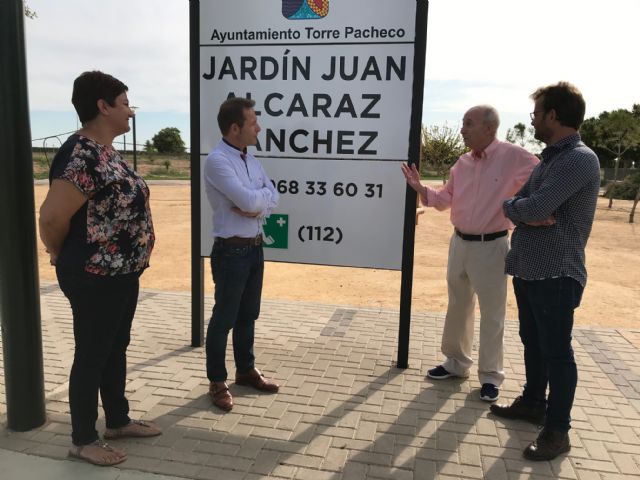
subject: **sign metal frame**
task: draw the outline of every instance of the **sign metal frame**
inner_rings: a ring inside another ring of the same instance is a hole
[[[201,43],[201,4],[204,0],[190,0],[190,78],[191,100],[191,212],[192,236],[191,240],[192,256],[192,346],[202,346],[204,339],[204,258],[202,251],[203,245],[203,208],[202,165],[204,160],[202,152],[201,109],[202,96]],[[397,365],[401,368],[408,367],[408,350],[409,340],[414,249],[416,193],[411,188],[404,186],[404,218],[396,224],[402,225],[402,248],[400,262],[401,271],[400,320]],[[420,140],[425,66],[428,0],[416,0],[415,34],[413,42],[411,111],[408,136],[408,151],[406,157],[402,156],[396,164],[405,159],[411,164],[419,165],[420,151]],[[361,264],[354,266],[374,268],[394,268],[386,266],[362,264],[360,259]],[[330,261],[318,264],[337,265],[348,265],[344,263],[334,263]],[[316,263],[312,261],[289,260],[298,263]],[[242,86],[236,94],[240,95],[244,94]],[[276,260],[287,261],[281,254]],[[303,162],[309,162],[310,158],[304,158]],[[336,3],[342,0],[332,0]],[[267,167],[268,174],[272,175]]]

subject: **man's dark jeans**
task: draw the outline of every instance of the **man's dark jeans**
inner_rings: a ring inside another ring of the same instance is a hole
[[[206,341],[207,377],[212,382],[226,381],[228,376],[225,364],[225,356],[229,331],[233,328],[233,351],[237,371],[244,372],[254,368],[254,342],[255,320],[259,318],[264,267],[263,246],[233,245],[214,243],[211,256],[212,275],[215,285],[215,302],[207,331]]]
[[[526,402],[547,402],[546,426],[554,430],[567,432],[570,427],[570,413],[574,399],[577,382],[577,369],[571,345],[574,309],[579,306],[583,291],[582,285],[571,277],[563,277],[540,280],[524,280],[514,277],[513,282],[519,313],[520,335],[524,348],[526,379],[523,396]],[[548,401],[546,399],[546,390],[549,385]]]
[[[139,289],[139,273],[111,276],[96,275],[57,267],[56,272],[60,287],[70,303],[73,315],[73,331],[75,343],[74,359],[69,380],[69,398],[72,428],[72,440],[75,445],[86,445],[98,439],[95,423],[98,415],[98,390],[101,396],[107,428],[119,428],[129,423],[129,406],[125,394],[126,372],[126,351],[129,344],[131,327],[137,304]]]

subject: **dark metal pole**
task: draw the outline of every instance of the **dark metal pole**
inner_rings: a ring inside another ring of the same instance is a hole
[[[133,167],[134,171],[137,171],[137,155],[136,134],[136,116],[134,115],[132,120],[133,126]]]
[[[19,0],[1,0],[0,5],[0,126],[0,144],[4,150],[0,162],[3,171],[0,177],[0,295],[0,317],[1,321],[8,428],[19,431],[26,431],[39,426],[45,422],[44,384],[38,273],[37,262],[33,173],[30,126],[29,116],[23,17],[23,2]]]
[[[200,17],[199,0],[190,0],[190,108],[191,112],[190,133],[190,157],[191,163],[190,167],[191,185],[191,237],[192,281],[192,315],[191,346],[196,347],[202,347],[204,340],[204,262],[200,252],[201,232],[201,226],[200,222],[201,212],[200,204],[201,198],[200,151],[200,59],[199,19]]]
[[[407,186],[405,202],[405,212],[403,246],[401,284],[400,315],[397,366],[404,369],[408,367],[408,361],[410,330],[414,251],[416,207],[417,194],[414,190]],[[420,138],[425,68],[427,17],[428,13],[428,0],[417,0],[416,23],[416,32],[414,56],[413,89],[413,101],[409,145],[409,163],[414,164],[419,168],[420,148]]]

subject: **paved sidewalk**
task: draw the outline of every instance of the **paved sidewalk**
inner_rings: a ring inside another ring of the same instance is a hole
[[[231,384],[236,404],[232,412],[224,414],[212,407],[208,398],[203,349],[190,347],[190,297],[185,294],[142,291],[129,351],[128,394],[133,416],[156,421],[164,430],[164,435],[150,439],[113,441],[129,453],[128,461],[115,468],[101,468],[66,459],[70,433],[67,377],[74,352],[70,308],[56,285],[44,285],[41,292],[46,393],[48,422],[41,428],[23,434],[0,428],[0,478],[140,480],[179,478],[338,480],[377,479],[544,479],[615,480],[640,478],[640,330],[576,329],[574,344],[580,371],[571,438],[573,448],[569,455],[550,462],[533,463],[523,460],[521,450],[538,434],[535,426],[523,422],[501,420],[489,414],[488,404],[479,400],[479,384],[474,374],[467,380],[429,381],[423,373],[438,363],[443,315],[422,313],[413,314],[409,370],[394,369],[398,316],[394,311],[266,300],[257,327],[256,353],[260,368],[283,385],[278,395],[265,395]],[[524,373],[516,322],[508,322],[505,334],[507,380],[501,392],[503,402],[519,395]],[[0,375],[0,422],[7,423],[3,380]],[[101,415],[98,430],[105,429]]]
[[[0,450],[0,479],[7,480],[116,480],[182,480],[177,477],[172,477],[131,470],[122,470],[115,468],[100,468],[92,466],[85,462],[79,462],[60,460],[25,454],[7,450]]]

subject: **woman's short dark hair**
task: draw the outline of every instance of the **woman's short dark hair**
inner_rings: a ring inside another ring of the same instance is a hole
[[[252,109],[255,105],[255,101],[240,97],[233,97],[228,99],[221,104],[217,118],[219,127],[222,134],[226,135],[233,124],[237,124],[241,129],[245,121],[244,114],[245,109]]]
[[[539,88],[530,96],[535,102],[542,97],[544,112],[555,110],[557,119],[561,125],[577,129],[580,127],[584,119],[586,107],[584,99],[578,88],[568,82],[558,82],[560,83]]]
[[[93,120],[99,113],[97,105],[98,100],[102,99],[107,102],[110,106],[115,106],[115,99],[124,92],[128,91],[128,87],[122,82],[111,75],[98,71],[88,71],[83,73],[75,79],[73,87],[72,102],[80,120],[83,124],[88,121]]]

